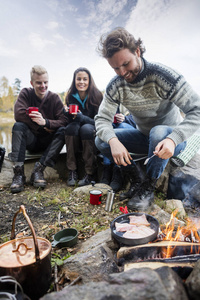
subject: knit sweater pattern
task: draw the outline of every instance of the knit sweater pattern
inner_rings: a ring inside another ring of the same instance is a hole
[[[100,106],[98,114],[95,118],[95,124],[97,132],[97,136],[104,141],[107,142],[112,138],[116,136],[112,127],[112,121],[118,105],[121,104],[129,110],[133,117],[137,125],[137,129],[141,131],[144,135],[148,135],[150,131],[154,126],[161,125],[166,125],[172,127],[173,131],[168,137],[172,139],[176,145],[188,139],[200,126],[200,98],[186,81],[183,76],[174,70],[168,67],[158,63],[151,63],[142,58],[144,64],[144,68],[132,83],[127,83],[123,77],[116,76],[111,80],[106,89],[103,100]],[[185,115],[184,120],[180,112],[181,110]]]

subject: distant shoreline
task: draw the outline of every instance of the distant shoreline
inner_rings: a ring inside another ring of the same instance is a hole
[[[0,112],[0,124],[4,125],[13,123],[15,122],[14,117],[13,111],[12,113],[10,113]]]

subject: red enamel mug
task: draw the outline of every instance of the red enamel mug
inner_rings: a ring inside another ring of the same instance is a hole
[[[98,205],[102,203],[101,202],[102,191],[98,190],[91,190],[90,193],[90,204],[94,205]]]
[[[28,107],[26,110],[26,114],[28,114],[28,115],[34,111],[39,111],[39,108],[37,107]]]
[[[116,116],[115,114],[114,117],[113,123],[116,123],[114,124],[118,123]]]
[[[69,113],[72,114],[77,114],[79,109],[79,106],[75,104],[70,104],[69,107]]]

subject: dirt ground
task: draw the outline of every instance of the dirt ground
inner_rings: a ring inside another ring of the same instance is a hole
[[[109,227],[111,222],[120,212],[119,207],[124,205],[118,201],[118,204],[114,205],[112,212],[105,211],[106,196],[102,196],[102,204],[95,206],[90,204],[89,199],[89,195],[83,195],[83,197],[78,197],[73,194],[73,188],[67,187],[66,183],[61,180],[57,180],[48,183],[47,187],[44,190],[36,189],[30,185],[26,186],[24,191],[13,195],[8,188],[1,189],[0,194],[0,205],[1,209],[0,214],[0,244],[10,239],[11,228],[14,215],[19,209],[21,204],[23,204],[35,230],[37,236],[46,238],[51,241],[53,241],[53,235],[62,228],[73,227],[77,229],[79,233],[78,240],[85,240],[97,232],[105,229]],[[27,234],[31,233],[28,225],[22,213],[19,213],[16,219],[15,228],[16,235],[19,234]]]
[[[37,237],[48,239],[51,243],[55,234],[61,229],[70,227],[78,229],[78,243],[74,246],[70,248],[52,248],[51,256],[52,264],[52,283],[48,292],[49,293],[60,290],[65,286],[72,283],[68,276],[63,277],[62,264],[66,258],[77,253],[81,247],[81,243],[85,241],[93,235],[110,227],[111,221],[122,213],[119,207],[125,207],[126,201],[118,202],[118,194],[116,194],[112,211],[110,212],[105,211],[106,195],[101,197],[102,203],[99,205],[91,205],[89,199],[89,194],[78,197],[73,192],[73,188],[67,187],[66,181],[58,180],[49,182],[47,186],[44,190],[36,189],[31,185],[27,185],[22,193],[12,194],[9,188],[0,189],[0,245],[10,240],[12,224],[14,215],[19,209],[21,205],[25,206],[26,212],[30,219],[34,228]],[[28,224],[22,213],[18,213],[15,224],[15,232],[17,237],[28,236],[32,235]],[[56,284],[57,278],[61,278]]]
[[[10,240],[13,218],[16,212],[18,212],[21,205],[25,206],[26,212],[30,219],[35,231],[37,237],[41,237],[47,239],[51,242],[53,241],[53,236],[61,229],[70,227],[78,229],[78,243],[74,246],[70,248],[52,248],[51,259],[52,257],[52,283],[49,292],[60,290],[67,284],[71,282],[68,277],[63,280],[63,276],[60,284],[55,285],[56,278],[62,273],[62,264],[66,258],[77,253],[82,243],[97,232],[109,228],[111,221],[121,213],[119,207],[125,204],[119,202],[113,205],[113,210],[110,212],[105,211],[106,196],[102,196],[102,203],[99,205],[91,205],[89,199],[89,195],[85,195],[78,197],[73,194],[73,188],[67,187],[66,181],[58,180],[49,182],[45,190],[37,189],[30,185],[26,185],[25,190],[17,194],[12,194],[9,188],[0,189],[0,245]],[[16,237],[28,236],[32,235],[31,231],[23,213],[18,213],[16,218],[15,227],[15,231]],[[58,274],[55,278],[55,263],[58,267]]]

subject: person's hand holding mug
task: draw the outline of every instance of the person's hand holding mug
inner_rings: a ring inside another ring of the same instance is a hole
[[[38,107],[29,107],[26,111],[29,116],[34,123],[35,121],[38,125],[43,126],[47,125],[46,124],[46,119],[44,119],[42,115],[39,111]]]
[[[73,119],[75,119],[77,115],[77,114],[79,111],[79,106],[75,104],[70,104],[69,107],[69,114],[73,115]]]
[[[118,114],[115,114],[113,123],[121,123],[125,120],[125,116],[121,113],[116,113]]]
[[[26,114],[29,115],[34,111],[39,111],[39,108],[37,107],[28,107],[26,110]]]

